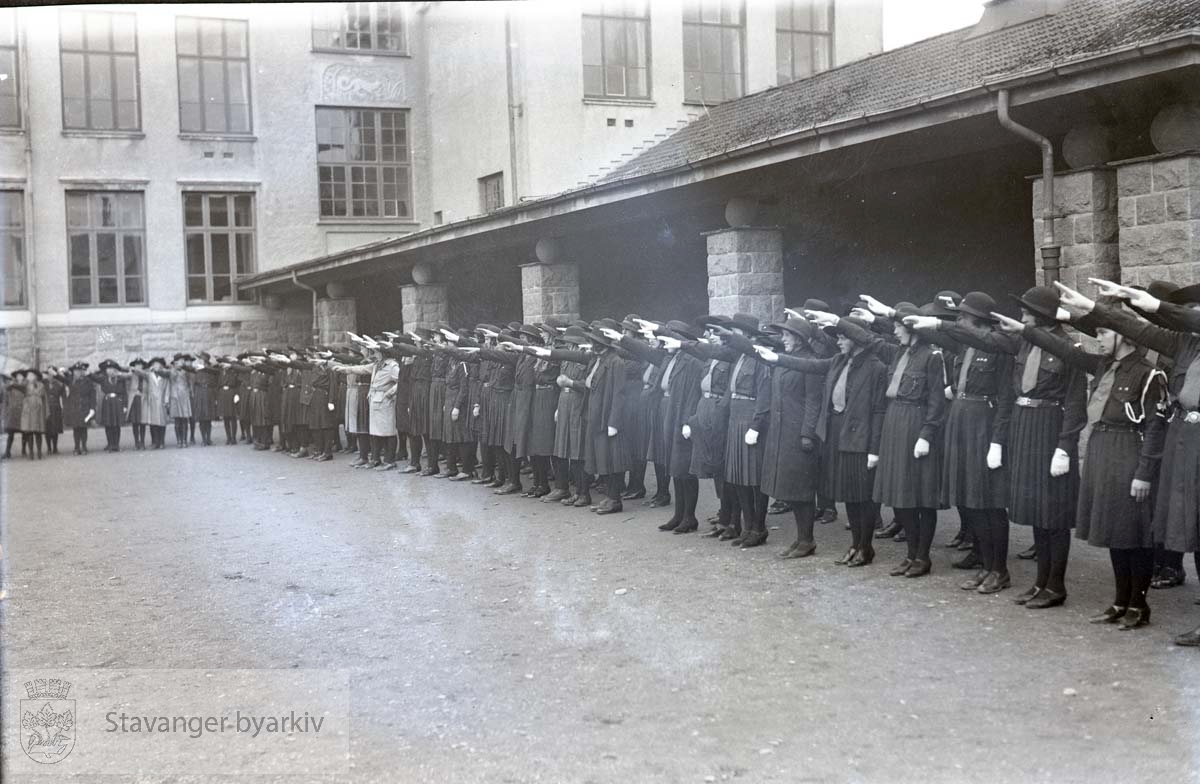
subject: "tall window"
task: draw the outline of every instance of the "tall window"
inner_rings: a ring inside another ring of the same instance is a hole
[[[742,0],[687,0],[683,10],[683,29],[685,101],[708,104],[717,103],[741,96],[743,92],[743,60],[744,6]]]
[[[72,306],[141,304],[145,302],[144,225],[143,194],[139,192],[68,192],[66,196],[71,302]]]
[[[407,54],[406,22],[402,3],[379,3],[361,2],[355,3],[323,4],[316,6],[313,33],[315,49],[322,49],[383,52],[401,54]]]
[[[184,198],[184,215],[188,302],[228,302],[253,300],[252,295],[237,290],[237,280],[251,273],[254,268],[254,219],[253,198],[251,194],[200,193],[185,193]]]
[[[179,17],[176,22],[181,131],[229,134],[245,134],[251,131],[248,46],[248,25],[247,21],[183,17]]]
[[[15,10],[0,11],[0,127],[11,128],[19,128],[21,124],[19,101],[19,78],[17,44],[17,32]]]
[[[63,100],[63,127],[67,129],[134,131],[140,130],[140,119],[136,25],[135,14],[63,10],[60,17],[62,82]]]
[[[484,213],[489,213],[504,207],[504,179],[502,171],[479,179],[480,203]]]
[[[318,107],[316,111],[318,175],[321,217],[374,218],[411,218],[411,170],[407,132],[407,110],[378,110]]]
[[[585,95],[592,97],[627,98],[647,99],[650,95],[649,74],[649,18],[646,0],[588,0],[583,17],[583,63]]]
[[[19,191],[0,191],[0,276],[0,307],[25,307],[26,275],[24,249],[23,205],[23,193]]]
[[[782,84],[805,78],[831,67],[833,7],[833,0],[777,0],[777,23],[776,27],[777,47],[777,83]]]

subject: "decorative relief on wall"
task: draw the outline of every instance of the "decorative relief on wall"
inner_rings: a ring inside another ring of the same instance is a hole
[[[355,102],[402,103],[406,102],[406,87],[403,76],[398,69],[386,66],[368,66],[341,64],[327,66],[322,77],[322,94],[324,100]]]

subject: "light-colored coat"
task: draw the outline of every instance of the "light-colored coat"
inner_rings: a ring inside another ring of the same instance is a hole
[[[394,401],[399,377],[399,364],[393,359],[387,358],[377,362],[351,366],[338,364],[334,366],[337,371],[353,375],[371,375],[371,383],[368,391],[370,411],[369,431],[371,436],[388,437],[397,435]]]

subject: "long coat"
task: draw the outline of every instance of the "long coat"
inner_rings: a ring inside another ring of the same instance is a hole
[[[165,426],[169,420],[168,405],[169,379],[155,372],[141,370],[134,368],[133,373],[142,380],[141,407],[141,422],[146,425],[157,426]]]
[[[820,465],[820,445],[816,435],[816,424],[820,414],[823,389],[823,378],[782,367],[772,369],[768,404],[769,410],[759,489],[770,497],[782,500],[813,503],[818,486]],[[803,445],[808,438],[808,449]]]
[[[88,413],[94,411],[96,406],[96,389],[94,381],[86,375],[78,378],[72,377],[68,388],[68,392],[63,411],[64,426],[69,428],[86,427],[90,422],[86,421]]]
[[[100,426],[107,427],[120,427],[123,423],[125,412],[126,390],[126,376],[118,374],[109,375],[106,371],[96,371],[89,376],[99,387],[99,405],[96,418]]]
[[[24,384],[12,383],[6,388],[5,409],[5,431],[10,432],[20,432],[22,428],[22,411],[25,394]]]
[[[46,379],[47,395],[47,405],[46,434],[57,435],[63,432],[63,423],[65,403],[65,397],[67,393],[67,386],[59,377],[51,376]]]
[[[46,383],[32,378],[25,384],[25,393],[21,416],[21,431],[29,433],[45,433],[48,410],[48,393]]]
[[[167,397],[169,415],[174,418],[192,418],[192,407],[191,392],[192,380],[190,371],[177,368],[173,368],[162,373],[169,378],[169,385]]]
[[[701,394],[701,379],[705,370],[704,364],[693,355],[680,351],[673,353],[651,347],[631,338],[622,337],[621,346],[657,369],[651,376],[658,391],[653,398],[643,394],[641,400],[657,406],[657,413],[651,420],[654,430],[650,435],[651,452],[647,455],[653,462],[666,465],[671,477],[683,477],[691,474],[692,440],[683,438],[682,429],[696,413]]]
[[[551,359],[560,362],[560,372],[572,382],[559,390],[555,435],[554,456],[562,459],[573,460],[583,460],[587,456],[585,447],[587,427],[586,409],[588,392],[585,381],[595,355],[587,352],[562,349],[553,349]]]
[[[371,382],[368,393],[370,405],[370,435],[381,437],[397,436],[394,401],[399,374],[399,365],[394,359],[386,358],[381,361],[352,366],[336,365],[335,370],[357,376],[370,376]]]
[[[604,475],[625,472],[628,468],[625,459],[626,454],[620,430],[623,419],[625,402],[625,362],[613,349],[605,350],[584,381],[589,390],[587,429],[586,472],[595,475]],[[608,436],[608,428],[617,429],[617,436]]]

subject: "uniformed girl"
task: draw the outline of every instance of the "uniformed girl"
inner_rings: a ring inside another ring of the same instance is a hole
[[[96,414],[95,382],[88,376],[88,362],[77,362],[70,368],[70,380],[67,397],[64,407],[64,425],[72,429],[75,455],[87,454],[88,427]]]
[[[53,367],[48,369],[45,380],[47,393],[47,412],[45,436],[46,436],[47,454],[58,454],[58,439],[63,431],[63,417],[65,401],[69,379],[60,369]]]
[[[684,437],[692,442],[692,458],[690,472],[699,479],[712,479],[719,505],[718,512],[707,521],[711,527],[702,537],[729,540],[740,536],[740,521],[735,490],[724,482],[725,443],[728,425],[728,401],[726,397],[731,361],[735,361],[741,354],[722,346],[712,324],[725,321],[721,316],[704,316],[697,320],[697,331],[702,333],[697,341],[684,341],[682,350],[698,358],[703,364],[700,386],[700,397],[695,414],[684,424]]]
[[[620,325],[612,319],[602,319],[597,324],[597,330],[589,334],[599,358],[592,366],[584,382],[588,392],[586,473],[600,478],[607,498],[591,508],[598,514],[605,515],[623,511],[622,500],[625,475],[628,467],[625,461],[628,454],[620,429],[624,420],[626,363],[617,350],[617,342],[599,329],[620,333]]]
[[[11,452],[15,437],[21,433],[22,421],[22,411],[25,393],[26,377],[27,373],[26,369],[18,369],[12,373],[5,387],[6,392],[5,407],[5,429],[7,433],[7,443],[4,458],[11,458]],[[27,454],[26,441],[22,437],[22,454]]]
[[[39,369],[30,369],[26,374],[25,391],[21,416],[22,450],[28,458],[35,459],[34,447],[36,444],[36,459],[42,459],[42,445],[48,411],[48,394],[43,375]]]
[[[99,423],[105,430],[107,444],[105,450],[109,452],[120,452],[121,427],[125,417],[125,400],[128,371],[120,367],[115,361],[108,359],[100,363],[98,370],[89,377],[99,386],[100,402],[98,417]]]
[[[168,400],[169,388],[169,377],[166,373],[166,360],[161,357],[152,357],[149,362],[139,365],[131,364],[130,368],[133,375],[140,383],[141,395],[139,406],[140,412],[139,416],[144,426],[149,426],[152,449],[162,449],[165,445],[165,428],[169,418]]]

